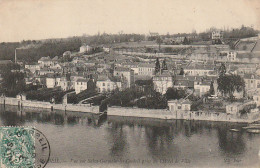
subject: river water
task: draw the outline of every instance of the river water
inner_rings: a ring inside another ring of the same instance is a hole
[[[0,107],[0,126],[7,126],[13,125],[22,126],[33,126],[45,134],[50,144],[51,151],[50,160],[46,167],[148,167],[244,167],[258,167],[260,159],[259,153],[260,149],[260,135],[248,133],[241,128],[247,124],[238,124],[222,122],[211,122],[176,120],[162,120],[126,117],[109,117],[99,119],[98,116],[90,114],[73,112],[50,112],[35,110],[31,110],[19,112],[14,108]],[[233,128],[241,130],[240,132],[229,132]]]

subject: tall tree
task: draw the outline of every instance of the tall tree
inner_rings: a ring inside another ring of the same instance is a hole
[[[211,81],[209,93],[212,95],[216,94],[214,92],[214,88],[213,81]]]
[[[166,59],[164,59],[162,63],[162,70],[168,70],[166,62]]]
[[[218,89],[222,94],[223,95],[229,95],[230,98],[232,98],[235,91],[239,92],[244,91],[245,87],[245,83],[242,77],[238,75],[222,75],[224,76],[220,76],[217,80],[218,85]]]
[[[184,70],[185,69],[181,68],[179,76],[180,75],[184,75]]]
[[[159,46],[159,53],[161,50],[161,45],[163,41],[159,35],[156,40],[156,41]]]
[[[159,58],[156,59],[155,68],[155,73],[156,75],[159,71],[160,73],[160,65]]]
[[[166,99],[168,100],[173,99],[178,99],[185,98],[187,94],[186,94],[185,90],[180,89],[180,90],[175,89],[177,88],[171,88],[173,87],[169,88],[168,88],[165,94]]]
[[[188,45],[189,43],[189,41],[186,36],[183,41],[184,46],[185,45]]]
[[[221,63],[221,65],[219,69],[219,76],[224,76],[226,72],[226,68],[224,63]]]

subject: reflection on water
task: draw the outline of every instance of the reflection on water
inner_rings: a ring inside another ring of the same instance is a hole
[[[249,134],[241,128],[247,124],[242,124],[219,122],[206,122],[178,120],[163,120],[127,117],[116,117],[109,116],[106,118],[101,118],[97,115],[86,113],[54,111],[56,112],[45,111],[27,110],[19,113],[15,107],[8,107],[4,108],[0,105],[0,125],[13,125],[26,126],[31,125],[42,130],[49,140],[52,148],[52,157],[59,157],[59,162],[67,164],[71,160],[77,158],[88,160],[89,159],[140,159],[153,160],[174,159],[175,163],[182,167],[184,159],[196,166],[205,165],[212,165],[228,167],[231,164],[237,166],[239,165],[246,166],[259,163],[258,153],[260,136],[255,134]],[[233,128],[241,130],[240,132],[229,132]],[[230,159],[227,164],[227,158]]]

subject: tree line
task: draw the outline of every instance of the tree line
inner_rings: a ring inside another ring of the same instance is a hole
[[[0,60],[10,60],[14,61],[15,54],[15,50],[17,47],[17,57],[18,61],[30,62],[34,62],[38,61],[42,57],[49,56],[52,58],[56,56],[60,56],[66,51],[78,51],[80,46],[84,43],[88,45],[97,46],[97,45],[110,44],[122,42],[139,41],[144,40],[145,36],[137,34],[118,34],[112,35],[104,33],[100,35],[89,36],[85,36],[73,37],[61,39],[52,39],[36,41],[34,40],[30,40],[12,43],[0,43]]]

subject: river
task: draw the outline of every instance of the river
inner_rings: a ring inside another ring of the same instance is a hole
[[[0,126],[7,126],[13,125],[20,126],[33,126],[45,134],[50,144],[51,151],[50,160],[46,167],[148,167],[222,167],[257,167],[260,162],[259,150],[260,150],[260,134],[251,134],[244,131],[236,132],[230,132],[229,129],[235,128],[241,130],[245,124],[241,124],[221,122],[194,121],[176,120],[163,120],[127,117],[113,117],[109,116],[99,120],[98,116],[86,113],[68,112],[49,112],[37,110],[30,110],[26,112],[19,112],[14,108],[1,107],[0,108]]]

